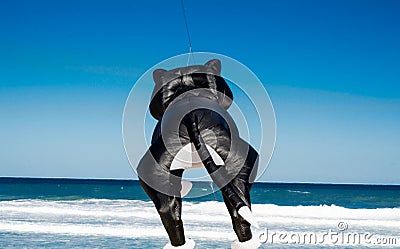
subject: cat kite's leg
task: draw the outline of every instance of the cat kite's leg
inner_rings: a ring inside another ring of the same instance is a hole
[[[159,142],[155,142],[150,148],[140,162],[138,168],[138,172],[140,183],[142,187],[153,202],[158,212],[164,227],[169,237],[170,241],[164,248],[175,248],[190,249],[194,248],[194,241],[190,239],[185,239],[183,224],[181,217],[182,201],[180,196],[181,184],[180,180],[184,170],[174,170],[170,172],[164,165],[169,165],[173,158],[166,149],[161,140]],[[164,193],[157,190],[162,189],[169,190]]]

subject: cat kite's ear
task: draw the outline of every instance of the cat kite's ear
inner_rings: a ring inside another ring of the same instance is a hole
[[[221,64],[220,60],[216,59],[212,59],[214,60],[211,60],[205,63],[205,66],[209,68],[212,74],[213,73],[215,75],[220,75],[221,71]]]
[[[166,70],[162,69],[156,69],[153,73],[153,79],[156,85],[159,84],[163,83],[162,82],[162,79],[161,78],[165,72],[167,72]]]

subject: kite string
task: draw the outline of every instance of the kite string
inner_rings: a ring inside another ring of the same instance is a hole
[[[188,40],[189,46],[189,53],[187,63],[187,67],[189,64],[190,57],[192,54],[192,45],[191,38],[189,30],[189,28],[187,20],[186,11],[184,3],[184,0],[181,0],[182,11],[185,24]]]

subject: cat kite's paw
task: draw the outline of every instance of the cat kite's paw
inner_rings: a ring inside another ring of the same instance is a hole
[[[240,242],[237,240],[231,243],[231,249],[258,249],[261,245],[260,241],[255,237],[253,237],[253,238],[249,240],[244,242]]]
[[[184,245],[178,246],[172,246],[170,242],[168,244],[163,247],[163,249],[193,249],[195,245],[195,244],[194,240],[190,239],[186,239],[186,241]]]

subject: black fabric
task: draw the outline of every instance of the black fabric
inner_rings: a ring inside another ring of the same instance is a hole
[[[181,178],[183,170],[170,170],[173,159],[182,147],[189,143],[193,143],[203,164],[213,180],[220,189],[232,220],[233,228],[240,241],[247,241],[252,237],[249,223],[238,214],[238,208],[245,206],[251,207],[250,190],[256,174],[258,162],[258,153],[246,142],[240,138],[237,127],[227,111],[232,102],[233,96],[231,91],[223,78],[214,73],[220,74],[220,62],[213,60],[203,66],[191,67],[191,74],[183,75],[173,78],[175,74],[187,71],[188,69],[175,69],[171,72],[159,69],[154,72],[154,79],[159,90],[155,90],[150,106],[151,113],[158,121],[153,134],[151,146],[139,163],[137,170],[142,187],[154,203],[173,246],[183,245],[185,241],[184,232],[181,217]],[[207,149],[206,144],[212,147],[224,162],[224,165],[216,165]],[[213,74],[198,73],[198,67]]]
[[[179,68],[168,71],[161,69],[154,70],[153,76],[155,83],[150,104],[150,112],[153,117],[158,120],[162,117],[168,105],[174,97],[178,96],[185,88],[204,88],[216,90],[219,93],[217,97],[220,105],[227,109],[232,103],[233,99],[233,95],[227,83],[220,75],[221,69],[221,65],[219,60],[211,60],[204,65],[188,66],[190,67]],[[189,80],[187,76],[190,76]]]

